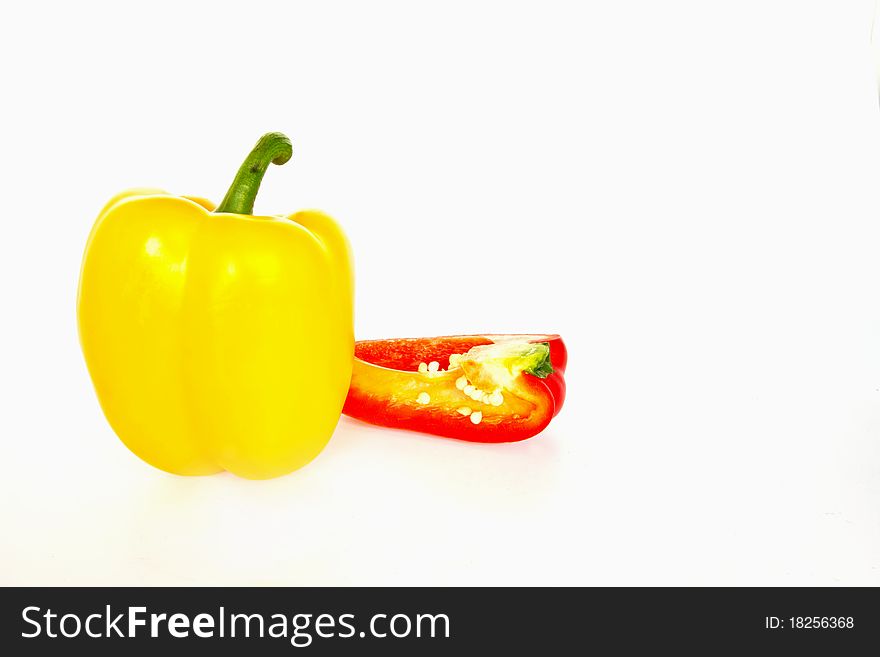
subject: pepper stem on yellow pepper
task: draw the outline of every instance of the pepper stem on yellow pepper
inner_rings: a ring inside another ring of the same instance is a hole
[[[287,136],[278,132],[271,132],[262,136],[240,167],[230,187],[222,201],[214,212],[252,215],[255,199],[264,175],[270,163],[282,165],[292,157],[292,144]]]

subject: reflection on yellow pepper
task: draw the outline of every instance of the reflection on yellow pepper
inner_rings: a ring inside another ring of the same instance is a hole
[[[283,164],[291,157],[291,144],[283,134],[266,134],[247,158],[218,210],[202,199],[172,196],[158,190],[132,190],[116,197],[101,211],[86,246],[79,286],[77,312],[81,345],[102,409],[115,432],[130,449],[147,462],[169,472],[186,475],[204,475],[226,470],[247,478],[262,479],[286,474],[308,463],[323,449],[337,424],[350,381],[353,352],[353,280],[349,245],[335,221],[320,212],[305,211],[289,216],[252,216],[253,202],[268,163]]]

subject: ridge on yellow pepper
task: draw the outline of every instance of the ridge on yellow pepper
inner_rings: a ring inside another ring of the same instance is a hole
[[[261,479],[284,475],[308,463],[323,449],[337,424],[349,385],[353,358],[353,278],[350,248],[343,232],[332,218],[318,211],[304,211],[288,216],[252,216],[254,199],[269,163],[284,164],[293,154],[289,139],[278,132],[263,136],[243,164],[219,208],[200,198],[174,196],[155,189],[134,189],[116,196],[102,209],[87,241],[79,282],[77,312],[80,343],[102,410],[116,434],[136,455],[159,469],[182,475],[205,475],[227,470],[244,478]]]

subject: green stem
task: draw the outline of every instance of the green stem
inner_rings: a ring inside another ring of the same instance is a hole
[[[273,132],[262,136],[240,167],[227,193],[215,212],[220,213],[252,214],[255,199],[264,175],[270,163],[281,165],[287,162],[292,156],[292,145],[289,139],[283,133]]]

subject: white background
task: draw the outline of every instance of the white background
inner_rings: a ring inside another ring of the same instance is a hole
[[[880,585],[880,112],[870,40],[873,1],[740,1],[735,2],[347,3],[16,3],[4,9],[0,38],[2,77],[0,411],[0,584],[711,584]],[[542,435],[519,445],[474,445],[343,421],[325,452],[305,469],[278,480],[251,483],[228,475],[184,479],[152,470],[127,451],[102,418],[79,348],[74,317],[78,268],[89,227],[104,202],[122,188],[148,185],[220,199],[254,140],[267,130],[287,131],[294,143],[293,161],[268,172],[256,208],[262,214],[320,207],[344,223],[356,252],[356,332],[360,338],[475,332],[560,332],[570,348],[567,408]]]

